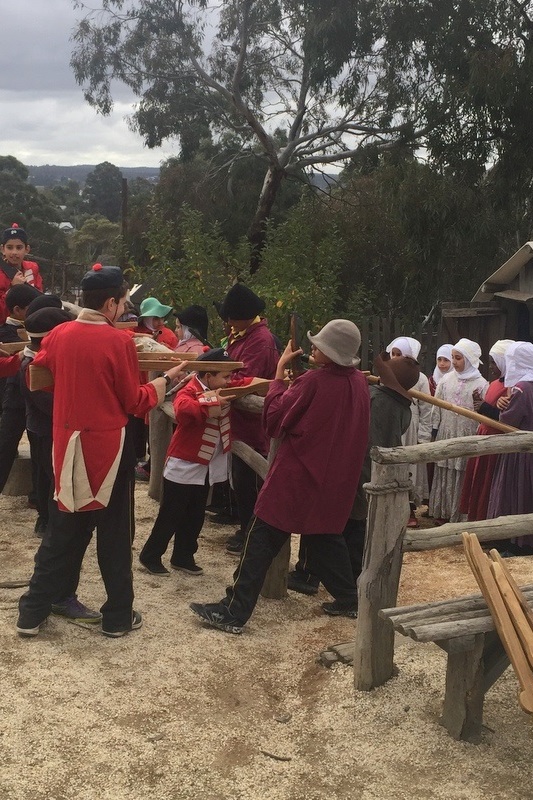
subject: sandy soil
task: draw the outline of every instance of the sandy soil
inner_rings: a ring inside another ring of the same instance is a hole
[[[510,668],[487,695],[483,741],[479,746],[453,741],[438,723],[444,684],[445,655],[434,645],[419,645],[400,637],[396,654],[398,676],[373,693],[354,693],[351,668],[339,664],[328,670],[316,662],[319,651],[353,636],[354,621],[328,618],[320,612],[319,599],[293,594],[285,601],[261,601],[243,636],[238,637],[203,628],[187,607],[191,600],[218,600],[236,562],[222,548],[231,527],[206,524],[197,559],[206,571],[202,578],[176,574],[158,579],[142,571],[135,558],[136,607],[144,613],[145,627],[119,640],[108,640],[96,631],[52,617],[35,640],[20,639],[14,632],[19,589],[0,589],[0,683],[0,800],[256,800],[397,800],[417,798],[522,800],[533,796],[531,756],[533,740],[530,721],[517,705],[517,682]],[[443,598],[476,590],[460,549],[405,556],[400,603]],[[37,541],[32,533],[36,513],[27,509],[24,498],[0,497],[0,582],[29,576]],[[103,591],[91,545],[82,576],[79,596],[96,608],[103,602]],[[157,506],[137,484],[137,552],[148,534]],[[508,563],[521,582],[533,581],[533,560],[512,558]]]

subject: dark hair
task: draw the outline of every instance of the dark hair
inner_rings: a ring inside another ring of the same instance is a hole
[[[10,288],[6,294],[5,299],[6,306],[10,312],[14,310],[15,306],[19,306],[21,308],[27,308],[32,301],[37,297],[41,296],[42,293],[34,287],[28,284],[24,284],[20,283]]]
[[[84,290],[82,292],[82,306],[94,310],[100,310],[106,302],[109,299],[113,298],[117,303],[126,295],[129,288],[127,282],[124,281],[120,287],[115,288]]]

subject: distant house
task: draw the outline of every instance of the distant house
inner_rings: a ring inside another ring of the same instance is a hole
[[[441,327],[439,333],[439,342],[456,342],[461,337],[465,336],[479,343],[485,356],[485,373],[488,361],[488,351],[495,341],[502,338],[533,342],[533,241],[525,244],[497,270],[485,280],[469,303],[443,303]]]

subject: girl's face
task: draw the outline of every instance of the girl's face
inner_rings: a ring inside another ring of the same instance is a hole
[[[501,377],[501,373],[496,363],[493,358],[489,355],[489,377],[493,380],[497,380]]]
[[[319,366],[328,364],[333,362],[313,344],[311,346],[311,353],[313,357],[315,365]]]
[[[458,373],[463,372],[465,365],[465,360],[463,356],[457,350],[452,350],[452,363],[454,368]]]
[[[398,358],[403,357],[402,354],[402,353],[398,348],[394,347],[393,347],[390,354],[391,356],[391,358]]]
[[[164,318],[158,317],[152,317],[152,322],[153,330],[156,331],[161,330],[164,326]]]
[[[441,372],[448,372],[450,369],[452,365],[450,360],[440,355],[437,359],[437,365]]]

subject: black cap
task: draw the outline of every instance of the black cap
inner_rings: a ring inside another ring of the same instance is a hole
[[[26,231],[22,228],[16,223],[13,223],[10,227],[4,230],[2,236],[2,244],[5,244],[8,240],[13,239],[20,239],[23,243],[27,245],[28,239]]]
[[[220,347],[221,348],[215,348],[209,349],[198,356],[195,363],[201,361],[231,362],[232,360],[225,349]]]
[[[6,305],[9,311],[13,311],[16,305],[22,308],[27,308],[34,299],[40,297],[42,293],[34,287],[26,283],[13,285],[7,292],[5,298]]]
[[[199,305],[191,305],[179,312],[175,312],[175,316],[177,317],[181,324],[186,326],[194,332],[199,334],[199,338],[203,340],[207,339],[208,321],[208,317],[206,309]]]
[[[62,309],[62,301],[57,295],[43,294],[32,300],[27,308],[26,315],[29,316],[40,309],[47,308],[55,308]]]
[[[93,265],[92,269],[83,276],[81,283],[81,289],[85,291],[94,290],[119,288],[123,285],[124,281],[122,270],[116,266],[105,266],[98,263]]]
[[[46,307],[38,310],[26,317],[25,324],[26,329],[31,338],[42,338],[55,327],[66,322],[70,322],[72,318],[69,313],[60,308],[54,307]]]
[[[259,313],[265,309],[265,302],[260,298],[250,289],[242,283],[236,283],[226,294],[219,313],[222,319],[246,320],[255,318]]]

